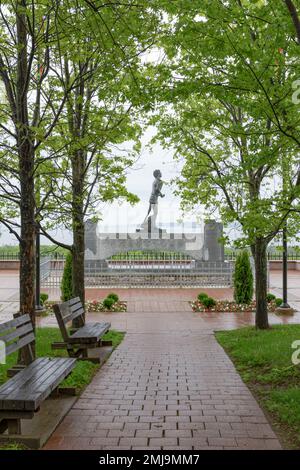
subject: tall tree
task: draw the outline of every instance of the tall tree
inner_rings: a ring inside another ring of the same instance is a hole
[[[184,5],[180,2],[162,2],[165,13],[169,15],[161,41],[168,57],[167,62],[156,69],[158,79],[157,88],[158,97],[164,104],[159,112],[160,138],[167,145],[172,144],[185,161],[179,187],[184,203],[203,203],[208,209],[217,208],[226,223],[238,222],[243,232],[242,241],[251,246],[256,268],[256,297],[257,301],[256,324],[258,328],[268,328],[266,295],[267,283],[267,271],[266,249],[268,244],[283,227],[288,216],[297,209],[299,193],[299,169],[297,155],[299,136],[299,115],[291,105],[292,85],[298,74],[296,58],[297,53],[288,12],[284,3],[273,2],[227,1],[194,1]],[[284,187],[278,177],[282,171],[284,160],[289,168],[289,180]],[[294,217],[289,229],[298,222]],[[165,84],[161,88],[159,79]],[[169,104],[166,112],[165,101]]]
[[[63,3],[50,0],[41,2],[22,0],[2,1],[0,5],[0,28],[1,32],[0,55],[0,77],[5,89],[6,100],[1,102],[0,109],[1,120],[0,127],[0,173],[0,222],[8,228],[18,239],[20,246],[20,312],[30,314],[33,324],[35,324],[35,297],[34,293],[36,214],[35,189],[35,176],[37,168],[43,158],[43,150],[57,123],[66,101],[67,95],[76,84],[78,77],[74,75],[72,82],[58,97],[53,91],[58,80],[53,67],[52,58],[66,51],[68,35],[72,24],[69,11],[69,24],[61,23],[61,15],[65,8]]]
[[[0,25],[2,38],[0,46],[0,76],[5,88],[6,102],[1,104],[2,121],[0,125],[1,129],[1,186],[2,212],[0,220],[11,232],[15,234],[20,244],[20,312],[30,314],[34,324],[34,269],[35,211],[34,188],[34,154],[45,135],[50,133],[54,124],[45,122],[39,115],[42,88],[49,71],[49,48],[50,36],[55,34],[52,27],[56,18],[56,7],[55,2],[46,2],[37,6],[35,2],[29,2],[25,0],[17,0],[12,2],[2,1],[0,7]],[[42,53],[45,66],[43,73],[38,75],[39,58]],[[20,224],[9,219],[11,215],[20,215]],[[41,126],[43,135],[37,136],[37,130]],[[17,210],[16,214],[9,206],[10,201]],[[5,212],[3,201],[8,208]],[[60,112],[57,111],[55,120]]]
[[[139,5],[105,5],[101,10],[87,7],[77,9],[79,32],[75,27],[73,41],[76,54],[71,51],[57,58],[63,65],[58,73],[59,79],[57,93],[61,94],[65,88],[69,88],[75,74],[81,77],[68,97],[49,151],[55,156],[52,166],[50,184],[46,177],[49,172],[49,161],[41,170],[46,176],[44,187],[44,194],[50,189],[47,203],[43,208],[45,223],[40,223],[43,233],[49,236],[47,219],[55,217],[55,224],[62,223],[64,227],[73,230],[73,244],[67,247],[72,251],[73,269],[73,296],[79,296],[84,304],[84,220],[97,212],[97,204],[115,199],[125,198],[131,202],[136,202],[137,198],[125,189],[125,170],[138,155],[141,130],[137,111],[144,103],[139,81],[142,66],[141,57],[153,43],[153,38],[158,22],[155,14],[150,13],[142,1]],[[126,144],[124,150],[118,149],[121,144]]]

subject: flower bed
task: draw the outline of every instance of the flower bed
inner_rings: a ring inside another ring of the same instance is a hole
[[[216,304],[211,308],[207,308],[198,300],[189,302],[194,312],[254,312],[256,308],[255,300],[248,305],[244,304],[238,304],[234,301],[224,300],[219,300],[221,301],[216,300]],[[277,308],[275,300],[268,303],[268,310],[273,313]]]
[[[113,304],[110,309],[109,309],[103,305],[103,300],[97,301],[99,300],[87,301],[86,304],[86,311],[89,312],[123,312],[127,311],[127,303],[123,301],[118,301],[114,303]]]
[[[126,312],[127,310],[127,303],[123,301],[118,301],[113,304],[110,309],[106,308],[103,304],[103,300],[97,301],[99,300],[88,301],[85,303],[85,307],[87,312]],[[50,301],[46,301],[43,306],[44,308],[44,312],[43,310],[42,316],[52,315],[53,313],[52,305],[58,302]]]
[[[43,309],[39,314],[39,316],[45,316],[52,315],[54,313],[52,308],[53,306],[56,302],[47,300],[42,304]]]

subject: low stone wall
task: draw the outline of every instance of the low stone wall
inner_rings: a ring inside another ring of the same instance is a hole
[[[272,270],[282,270],[282,261],[280,260],[270,260],[269,263],[269,269]],[[300,260],[289,260],[288,263],[288,270],[289,270],[296,271],[294,270],[300,271]]]
[[[16,270],[18,271],[20,266],[20,262],[17,260],[0,260],[0,270]]]
[[[17,260],[0,260],[0,270],[15,270],[19,271],[20,266],[20,262]],[[63,270],[64,264],[64,260],[58,260],[55,259],[51,260],[51,269],[58,269]]]

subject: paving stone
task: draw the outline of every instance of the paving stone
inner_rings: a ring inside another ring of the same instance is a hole
[[[148,313],[134,307],[128,302],[128,312],[121,315],[126,318],[127,332],[124,340],[98,372],[45,446],[46,449],[152,449],[177,450],[234,449],[279,449],[280,444],[257,403],[235,369],[232,363],[213,335],[213,330],[220,327],[220,315],[194,315],[187,303],[192,290],[173,290],[174,301],[173,308],[168,306],[167,311],[155,311],[153,300],[155,294],[142,290],[134,295],[145,295],[148,300],[141,299],[143,305],[148,305]],[[227,313],[221,326],[232,327],[245,326],[254,315],[246,314],[232,315]],[[103,318],[90,314],[87,319]],[[178,307],[174,308],[177,301]]]

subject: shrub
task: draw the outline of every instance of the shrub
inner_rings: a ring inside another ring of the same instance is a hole
[[[267,302],[269,303],[275,300],[276,298],[277,297],[273,294],[269,293],[267,295]]]
[[[48,299],[49,295],[46,293],[40,293],[40,304],[43,305],[44,305],[44,304]]]
[[[110,310],[114,303],[115,303],[113,299],[110,297],[108,297],[103,300],[103,305],[106,309]]]
[[[203,300],[209,297],[206,293],[199,293],[197,297],[200,302],[203,303]]]
[[[109,298],[110,298],[114,300],[114,303],[118,302],[119,298],[117,294],[115,293],[111,293],[106,297]]]
[[[216,301],[211,297],[205,297],[204,299],[203,297],[202,303],[205,307],[209,309],[215,306],[216,305]]]
[[[69,252],[66,257],[65,263],[62,280],[61,283],[61,297],[62,301],[66,301],[71,299],[73,295],[72,282],[72,254]]]
[[[281,307],[279,306],[283,303],[283,299],[279,298],[275,298],[275,302],[277,307]]]
[[[251,268],[249,255],[247,251],[245,250],[238,254],[236,260],[235,264],[234,279],[234,299],[236,303],[241,304],[250,304],[252,300],[253,294],[253,276]]]

